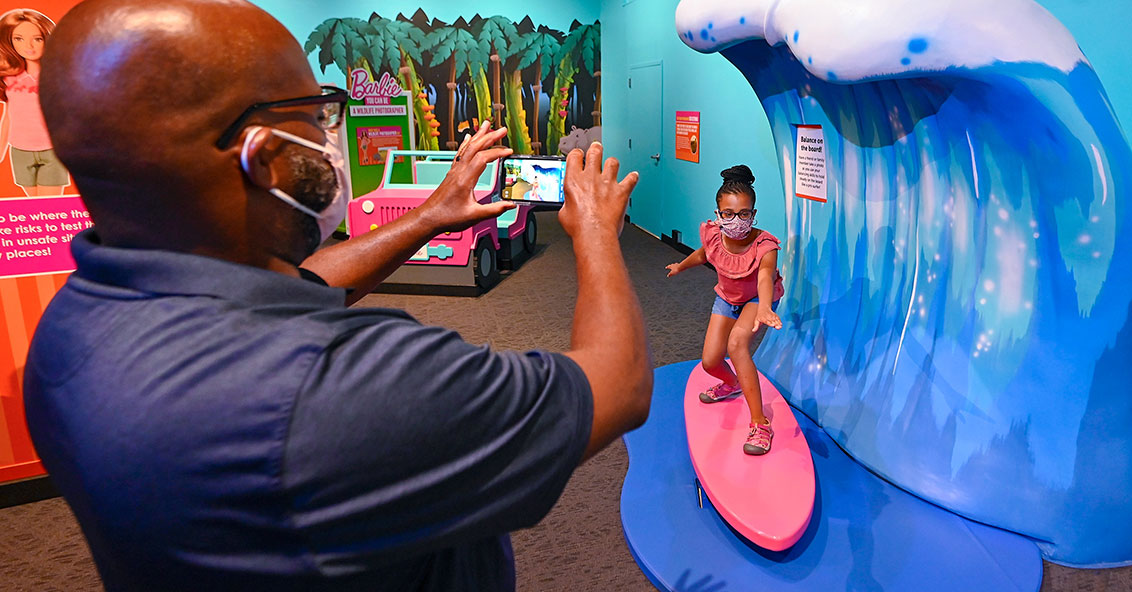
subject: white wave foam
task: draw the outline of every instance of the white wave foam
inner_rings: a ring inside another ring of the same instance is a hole
[[[1070,32],[1047,10],[1032,0],[856,0],[682,0],[676,10],[676,30],[686,45],[707,54],[753,39],[764,39],[770,45],[786,44],[805,68],[823,80],[847,82],[880,77],[897,76],[959,68],[974,69],[1000,63],[1041,63],[1069,73],[1078,63],[1088,63]]]

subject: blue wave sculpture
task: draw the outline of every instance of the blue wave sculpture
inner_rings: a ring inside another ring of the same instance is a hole
[[[1032,537],[1048,559],[1069,565],[1104,566],[1132,562],[1132,354],[1132,232],[1129,207],[1132,152],[1097,75],[1064,25],[1032,0],[858,0],[683,0],[676,11],[677,30],[686,44],[701,52],[719,52],[746,76],[770,120],[783,173],[789,234],[780,261],[786,284],[783,330],[769,334],[759,364],[793,404],[812,418],[859,461],[897,485],[959,514]],[[796,124],[822,125],[827,151],[828,204],[793,197]]]

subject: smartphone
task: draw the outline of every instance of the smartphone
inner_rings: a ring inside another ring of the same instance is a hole
[[[501,199],[515,202],[548,205],[562,205],[564,201],[564,188],[565,156],[514,155],[502,160],[499,183]]]

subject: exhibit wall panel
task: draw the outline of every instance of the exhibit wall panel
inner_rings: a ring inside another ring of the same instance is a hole
[[[469,6],[447,3],[383,3],[379,8],[356,3],[326,3],[315,6],[264,0],[260,5],[283,21],[303,47],[320,82],[348,89],[382,87],[394,82],[409,93],[413,124],[412,142],[403,141],[399,147],[425,150],[452,150],[484,120],[509,128],[506,144],[518,154],[558,154],[601,132],[583,133],[601,124],[600,72],[601,68],[600,24],[595,3],[569,2],[527,7],[521,3],[488,2]],[[384,154],[384,149],[397,147],[396,139],[370,128],[361,136],[348,137],[349,152],[369,161]],[[352,169],[355,196],[372,190],[381,174],[371,174],[382,165],[353,162],[362,169]]]
[[[0,101],[3,134],[0,138],[0,328],[0,484],[45,474],[27,431],[22,396],[23,374],[28,348],[37,323],[50,300],[66,280],[73,265],[67,243],[77,230],[88,225],[82,206],[75,197],[58,197],[64,194],[73,195],[74,189],[68,174],[60,165],[48,173],[42,162],[49,157],[50,146],[38,107],[38,79],[27,71],[28,58],[21,53],[22,63],[15,66],[19,71],[3,79],[4,96]],[[11,47],[11,37],[29,32],[48,41],[54,25],[77,0],[31,0],[23,3],[5,0],[0,6],[4,19],[19,28],[3,28],[7,33],[0,43]]]
[[[499,15],[518,21],[528,16],[533,22],[557,29],[568,31],[572,22],[591,23],[599,18],[600,0],[568,0],[556,2],[521,2],[513,0],[485,0],[472,3],[455,2],[448,0],[390,0],[377,3],[358,2],[354,0],[328,0],[321,2],[297,2],[286,0],[252,0],[254,4],[263,8],[284,24],[301,43],[305,42],[311,31],[326,18],[353,18],[368,19],[373,12],[390,19],[402,14],[410,19],[419,9],[429,17],[451,23],[461,18],[469,20],[477,14],[484,17]],[[325,82],[345,87],[346,81],[343,75],[328,68],[326,76],[320,79]],[[311,55],[312,68],[319,72],[318,55]]]

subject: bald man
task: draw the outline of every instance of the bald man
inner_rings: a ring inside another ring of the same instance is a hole
[[[575,466],[647,417],[652,372],[641,317],[617,241],[635,173],[619,182],[616,160],[602,162],[601,145],[569,155],[560,221],[572,239],[577,260],[578,292],[570,352],[499,352],[465,343],[454,331],[422,326],[402,311],[345,307],[374,287],[432,236],[496,216],[510,206],[475,202],[471,189],[487,165],[511,151],[494,147],[506,131],[483,128],[463,144],[449,175],[424,205],[366,235],[314,252],[342,218],[344,204],[341,155],[329,137],[340,123],[345,94],[317,86],[301,48],[282,26],[262,10],[239,0],[89,0],[63,17],[46,49],[41,80],[41,103],[58,156],[69,168],[95,223],[72,242],[77,269],[47,309],[34,337],[24,378],[27,419],[36,447],[55,483],[75,512],[108,590],[505,590],[515,587],[508,531],[536,524],[555,502]]]

